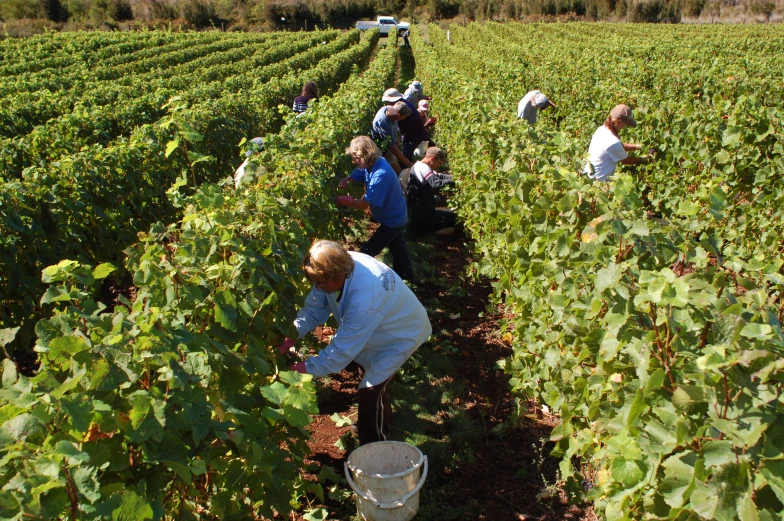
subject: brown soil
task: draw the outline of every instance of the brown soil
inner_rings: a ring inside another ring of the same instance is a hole
[[[591,509],[567,505],[561,493],[550,499],[536,499],[545,487],[542,474],[551,485],[556,479],[557,460],[547,456],[551,447],[547,444],[542,451],[540,439],[547,439],[557,420],[529,403],[530,417],[496,433],[491,430],[501,424],[509,424],[514,410],[514,400],[509,393],[507,377],[496,366],[497,361],[510,355],[512,350],[501,338],[498,321],[504,317],[501,310],[487,310],[487,304],[493,291],[488,280],[461,281],[467,265],[466,237],[461,235],[443,238],[429,263],[437,268],[437,276],[418,285],[415,292],[425,306],[436,297],[440,305],[430,317],[434,333],[445,330],[451,334],[452,354],[459,378],[466,383],[466,392],[453,403],[466,411],[483,430],[471,448],[472,457],[459,466],[431,468],[425,487],[437,491],[439,502],[446,502],[452,511],[463,511],[465,515],[448,519],[506,520],[535,519],[549,520],[568,519],[596,519]],[[356,386],[359,380],[355,371],[348,368],[328,381],[319,399],[320,414],[313,419],[310,444],[313,454],[309,460],[333,466],[341,476],[347,453],[334,446],[339,437],[349,431],[349,427],[338,428],[329,417],[334,413],[355,417]],[[352,502],[341,503],[327,499],[323,507],[329,510],[329,519],[351,519],[356,513]],[[433,280],[452,281],[467,291],[465,296],[456,296]],[[441,433],[429,431],[427,435],[437,439]],[[302,520],[302,514],[296,514],[291,519]],[[306,473],[306,479],[315,479],[314,475]],[[331,333],[327,330],[316,334]],[[415,519],[426,519],[421,515]]]

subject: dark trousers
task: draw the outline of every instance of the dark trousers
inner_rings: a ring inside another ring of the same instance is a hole
[[[457,217],[455,213],[447,210],[434,210],[427,221],[421,222],[411,222],[411,229],[414,233],[421,234],[431,233],[446,228],[456,227],[457,221]]]
[[[388,386],[394,376],[377,385],[358,390],[358,418],[357,423],[359,442],[360,446],[369,443],[388,440],[392,411],[388,393]],[[360,378],[365,373],[360,366]]]
[[[413,276],[413,268],[411,260],[405,240],[404,234],[405,226],[394,228],[381,224],[375,232],[365,244],[361,247],[360,252],[373,257],[377,256],[385,247],[389,247],[390,252],[393,260],[393,269],[403,280],[411,280]]]

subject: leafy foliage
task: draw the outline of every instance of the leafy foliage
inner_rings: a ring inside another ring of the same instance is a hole
[[[108,262],[120,263],[122,250],[137,239],[137,234],[159,220],[170,223],[180,211],[168,201],[167,190],[183,174],[192,189],[204,181],[215,181],[238,164],[237,144],[241,139],[279,130],[284,121],[283,113],[275,109],[280,103],[289,104],[306,80],[315,80],[325,95],[332,93],[349,77],[355,64],[365,65],[378,41],[378,34],[370,35],[360,42],[358,31],[350,31],[323,45],[319,44],[283,62],[243,74],[245,78],[265,80],[262,85],[248,84],[250,91],[221,90],[222,95],[191,105],[187,99],[158,100],[168,112],[154,123],[137,127],[128,138],[121,138],[106,146],[95,144],[71,154],[49,156],[41,164],[27,168],[22,179],[9,178],[0,187],[0,226],[2,250],[0,254],[0,298],[5,304],[0,310],[0,323],[4,326],[24,326],[17,338],[17,346],[29,344],[35,318],[43,311],[35,296],[44,290],[37,277],[41,269],[64,258],[78,259],[89,264]],[[56,141],[69,141],[69,136],[59,136]],[[223,83],[231,86],[231,77]],[[303,70],[291,70],[296,65]]]
[[[382,49],[361,77],[353,73],[334,95],[310,108],[305,118],[290,117],[278,135],[268,135],[264,150],[249,164],[247,178],[237,191],[231,183],[204,183],[189,193],[181,192],[183,180],[168,190],[174,205],[182,208],[183,219],[171,225],[156,224],[126,251],[137,295],[110,310],[94,298],[95,286],[112,272],[112,265],[91,266],[70,259],[44,269],[42,281],[50,285],[42,300],[51,303],[56,313],[36,325],[41,371],[33,378],[20,376],[11,360],[4,361],[0,401],[0,487],[4,488],[0,506],[2,518],[30,517],[88,519],[160,519],[168,515],[191,519],[242,519],[288,513],[305,491],[324,495],[322,484],[302,484],[298,470],[307,451],[305,428],[316,410],[312,377],[286,371],[274,345],[293,331],[294,303],[307,289],[300,272],[301,259],[314,237],[338,236],[349,228],[339,218],[331,195],[350,163],[343,153],[351,138],[365,130],[376,108],[378,93],[393,80],[396,47]],[[324,512],[314,509],[307,515],[322,519]],[[10,338],[15,332],[3,330],[1,339]],[[377,33],[365,44],[375,46]]]
[[[647,28],[640,39],[638,28],[607,26],[488,26],[450,27],[451,45],[440,28],[429,26],[430,46],[414,39],[419,76],[433,95],[432,110],[439,115],[438,140],[447,146],[451,168],[459,175],[458,211],[477,243],[479,272],[497,278],[496,288],[515,317],[510,323],[515,355],[505,364],[514,393],[544,402],[563,419],[552,435],[565,486],[573,496],[592,500],[606,519],[776,519],[784,507],[784,443],[782,300],[781,198],[784,194],[780,180],[774,174],[783,164],[780,64],[752,52],[766,74],[757,74],[746,60],[760,41],[749,39],[757,28]],[[591,133],[619,101],[633,105],[639,124],[631,139],[657,147],[657,163],[617,173],[612,184],[595,184],[579,174]],[[542,112],[535,128],[515,118],[514,108],[527,87],[541,89],[559,105],[558,112]],[[605,64],[596,61],[596,52],[615,57]],[[712,65],[703,61],[707,52],[716,57]],[[509,92],[509,85],[522,85],[519,92]],[[764,28],[776,40],[780,32]]]

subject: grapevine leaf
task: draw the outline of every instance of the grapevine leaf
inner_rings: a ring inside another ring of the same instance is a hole
[[[237,332],[237,304],[232,294],[228,290],[223,290],[215,293],[215,316],[217,321],[225,328],[233,332]]]

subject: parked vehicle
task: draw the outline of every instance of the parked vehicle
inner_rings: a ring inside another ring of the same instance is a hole
[[[356,24],[356,28],[362,31],[377,28],[379,28],[381,35],[388,35],[390,28],[396,27],[399,33],[406,29],[408,29],[410,24],[406,22],[401,22],[390,16],[378,16],[376,21],[358,21]]]

